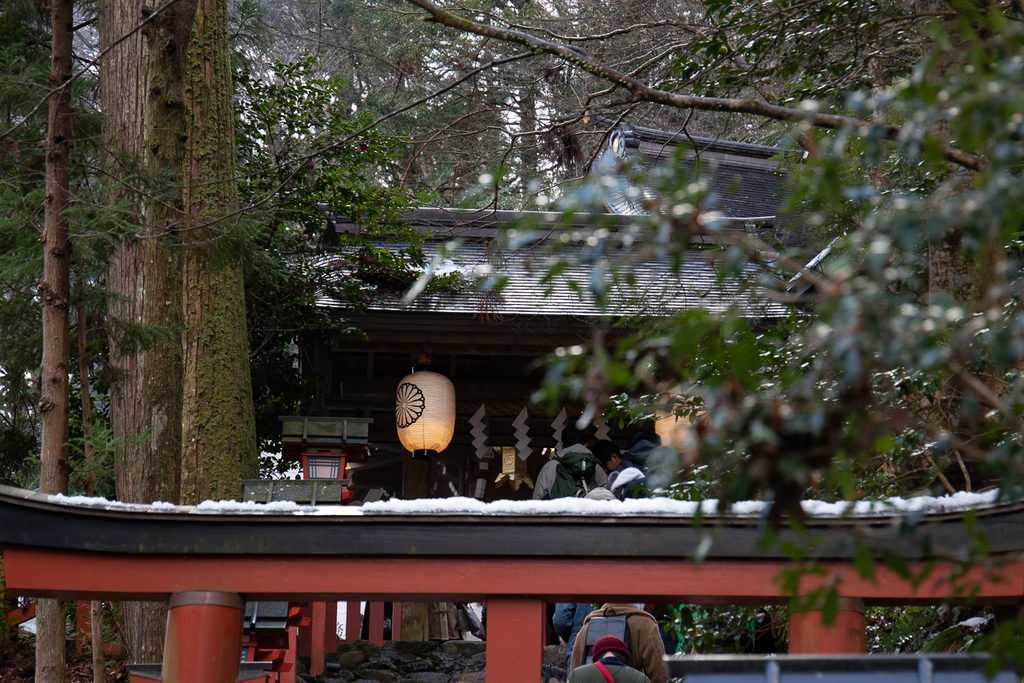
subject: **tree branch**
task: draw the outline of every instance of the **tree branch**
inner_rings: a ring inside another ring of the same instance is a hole
[[[458,30],[523,46],[538,54],[551,54],[589,73],[624,89],[630,93],[629,101],[657,103],[678,108],[746,114],[827,129],[851,129],[863,137],[876,130],[884,140],[897,141],[904,131],[898,126],[877,124],[853,117],[815,112],[811,110],[789,108],[773,104],[747,99],[701,97],[658,90],[614,68],[607,66],[591,56],[575,48],[545,40],[521,31],[481,24],[455,15],[427,0],[407,0],[412,4],[426,11],[430,15],[427,20]],[[988,164],[983,158],[946,145],[941,144],[940,148],[946,161],[974,171],[984,170]]]
[[[69,87],[77,79],[89,71],[91,67],[96,66],[105,55],[154,20],[157,16],[176,2],[178,0],[168,0],[163,4],[153,11],[134,27],[111,43],[108,47],[99,53],[94,59],[87,61],[83,67],[72,75],[68,80],[47,92],[35,106],[12,127],[0,135],[0,142],[8,137],[29,120],[51,97]]]

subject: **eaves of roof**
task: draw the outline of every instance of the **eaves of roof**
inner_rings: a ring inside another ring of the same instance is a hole
[[[460,271],[468,283],[486,276],[506,276],[506,283],[500,292],[479,290],[469,285],[460,290],[421,296],[407,304],[401,292],[377,291],[368,296],[364,309],[367,313],[452,314],[488,319],[515,316],[520,323],[547,318],[572,318],[582,322],[599,318],[660,317],[698,308],[719,313],[734,309],[749,318],[778,318],[790,313],[785,305],[770,298],[764,290],[755,284],[758,278],[768,276],[764,266],[750,262],[743,267],[742,277],[723,277],[718,262],[722,253],[699,244],[684,253],[678,266],[664,255],[633,263],[619,272],[617,283],[610,283],[604,303],[597,301],[591,292],[592,279],[602,276],[595,271],[594,261],[581,257],[582,249],[571,255],[572,264],[556,276],[548,277],[548,256],[537,244],[496,255],[485,240],[465,241],[448,259],[441,259],[444,240],[430,239],[423,245],[427,256],[441,272]],[[341,312],[347,307],[343,302],[324,298],[318,301],[319,306]],[[378,247],[399,248],[381,241]]]

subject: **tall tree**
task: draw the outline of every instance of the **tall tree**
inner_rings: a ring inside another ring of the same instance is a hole
[[[124,444],[122,456],[114,463],[119,500],[148,503],[158,500],[179,501],[181,433],[181,283],[179,250],[166,243],[180,214],[181,97],[160,97],[164,84],[175,80],[157,71],[149,82],[151,53],[156,60],[160,55],[147,49],[151,42],[166,47],[168,27],[161,21],[147,27],[145,34],[136,30],[142,18],[143,0],[103,0],[99,5],[100,48],[109,51],[101,62],[101,103],[105,115],[103,136],[109,153],[106,165],[115,190],[110,202],[124,206],[132,228],[116,247],[107,276],[111,385],[111,422],[115,438]],[[127,603],[125,608],[126,640],[137,662],[161,661],[167,609],[161,603]],[[165,189],[151,182],[144,193],[138,184],[155,176]]]
[[[69,478],[69,378],[71,370],[69,309],[70,293],[71,237],[66,213],[70,191],[70,151],[73,134],[70,79],[72,75],[74,0],[53,0],[51,7],[52,53],[50,86],[59,89],[50,99],[46,145],[46,191],[44,221],[44,279],[37,289],[42,306],[43,342],[40,409],[41,417],[40,489],[45,494],[67,493]],[[40,683],[63,683],[65,676],[65,606],[60,600],[42,599],[37,602],[36,680]]]
[[[183,345],[182,464],[181,503],[196,503],[206,498],[239,498],[242,478],[258,475],[258,460],[250,374],[242,268],[231,246],[239,220],[228,18],[227,0],[185,0],[174,10],[180,51],[178,68],[185,118],[182,174],[183,196]]]

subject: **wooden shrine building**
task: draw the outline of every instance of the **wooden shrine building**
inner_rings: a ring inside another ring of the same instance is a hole
[[[721,246],[709,238],[696,238],[677,274],[666,259],[641,263],[632,271],[637,283],[633,292],[611,292],[609,298],[619,302],[610,309],[601,310],[587,293],[576,290],[572,280],[587,282],[591,266],[579,262],[548,283],[542,282],[544,251],[551,242],[567,243],[579,253],[587,249],[584,217],[569,221],[554,212],[466,211],[424,208],[412,211],[405,220],[424,236],[426,256],[472,279],[482,273],[503,274],[509,279],[501,293],[474,291],[473,287],[422,296],[406,306],[402,292],[379,288],[362,310],[346,310],[340,302],[322,299],[318,305],[357,328],[357,333],[308,340],[303,369],[318,378],[320,389],[313,416],[369,419],[368,458],[350,465],[351,491],[358,502],[373,488],[404,498],[470,496],[484,500],[530,498],[530,487],[494,483],[501,471],[500,448],[530,449],[523,472],[534,479],[555,445],[556,417],[530,401],[542,382],[544,369],[538,361],[557,349],[569,350],[589,342],[595,326],[624,316],[665,315],[699,306],[715,312],[738,305],[746,316],[766,321],[786,314],[786,308],[728,280],[720,282],[711,251]],[[650,169],[665,163],[680,144],[693,146],[682,155],[681,172],[711,174],[711,201],[727,230],[756,231],[765,241],[776,242],[787,234],[790,218],[777,216],[784,173],[780,168],[778,148],[675,135],[649,129],[620,126],[610,136],[609,150],[592,169],[598,180],[621,173],[621,161],[627,157]],[[395,389],[424,353],[431,358],[433,370],[446,375],[454,384],[457,404],[455,434],[451,444],[431,464],[413,461],[399,443],[395,425]],[[609,194],[601,221],[612,230],[625,230],[651,189],[638,186]],[[541,238],[510,246],[500,240],[504,228],[524,219]],[[337,232],[355,232],[360,228],[342,217],[332,221]],[[614,428],[600,433],[624,444],[627,433]],[[578,416],[583,406],[566,406],[569,418]],[[439,258],[452,241],[459,244],[450,256]],[[747,270],[753,274],[765,266],[751,263]]]

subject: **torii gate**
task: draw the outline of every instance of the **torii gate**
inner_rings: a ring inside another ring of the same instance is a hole
[[[709,516],[700,523],[676,516],[363,514],[357,507],[294,513],[205,514],[194,507],[158,508],[143,505],[90,507],[55,504],[45,495],[0,486],[0,535],[8,590],[16,595],[65,599],[167,600],[170,607],[162,677],[168,683],[232,683],[238,674],[243,600],[300,600],[487,601],[488,609],[487,683],[536,683],[541,665],[545,603],[560,601],[626,601],[743,604],[784,604],[791,596],[780,580],[780,574],[799,565],[778,551],[762,548],[759,519]],[[838,620],[827,628],[813,611],[790,616],[790,649],[792,653],[865,652],[863,605],[938,604],[947,602],[1018,603],[1024,598],[1024,501],[976,510],[972,532],[965,528],[963,514],[925,514],[912,529],[889,516],[810,522],[806,529],[818,542],[805,554],[821,571],[801,576],[798,593],[804,595],[823,585],[834,586],[842,598]],[[854,568],[854,548],[859,544],[877,557],[887,550],[905,558],[913,569],[934,565],[926,580],[913,582],[880,565],[869,581]],[[955,560],[979,533],[986,536],[990,557],[962,574]],[[807,538],[783,531],[782,539],[807,547]],[[705,558],[699,564],[692,559],[700,547]]]

